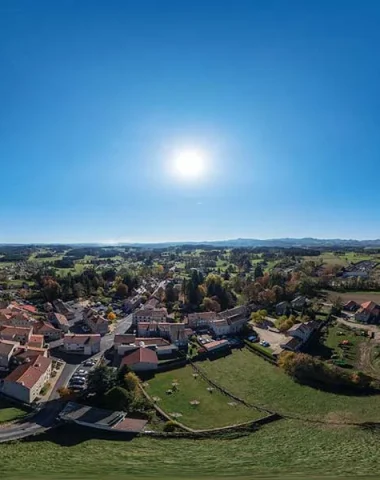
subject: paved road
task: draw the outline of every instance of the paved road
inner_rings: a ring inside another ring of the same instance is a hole
[[[101,339],[101,351],[103,352],[109,349],[113,346],[114,342],[114,338],[116,334],[122,334],[124,333],[131,327],[132,323],[132,314],[130,314],[122,319],[118,321],[118,322],[113,332],[106,335]]]
[[[52,427],[56,422],[56,417],[63,407],[64,403],[55,402],[51,402],[31,418],[24,422],[15,424],[7,428],[0,429],[0,443],[22,438],[42,432]]]

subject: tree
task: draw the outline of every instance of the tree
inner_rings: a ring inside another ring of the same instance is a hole
[[[104,403],[106,407],[111,410],[129,411],[134,399],[133,394],[125,389],[119,386],[112,388],[105,393],[104,398]]]
[[[61,287],[57,281],[50,277],[46,277],[43,281],[43,292],[46,299],[46,300],[50,302],[55,300],[59,298],[61,294]]]
[[[127,391],[134,392],[136,395],[137,391],[138,393],[139,379],[135,373],[131,372],[128,372],[124,377],[124,387]]]
[[[100,395],[102,395],[116,385],[117,381],[117,373],[115,369],[111,367],[104,365],[100,365],[88,373],[88,391]]]
[[[255,280],[259,278],[263,277],[264,274],[262,268],[261,264],[257,264],[254,271],[254,276]]]
[[[107,318],[109,320],[112,322],[116,320],[116,314],[112,311],[108,313]]]
[[[67,387],[62,387],[58,389],[58,393],[60,397],[61,398],[65,398],[69,397],[72,393],[72,391]]]
[[[118,385],[124,387],[125,385],[124,380],[125,382],[125,377],[129,372],[130,374],[131,370],[128,366],[129,365],[122,365],[117,372],[116,377],[117,386]]]
[[[116,289],[116,295],[120,298],[124,299],[128,297],[128,287],[127,285],[123,283],[119,283]]]

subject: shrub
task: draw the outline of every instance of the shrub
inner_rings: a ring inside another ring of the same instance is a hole
[[[178,425],[178,423],[177,422],[173,420],[170,420],[166,422],[163,428],[164,431],[167,432],[173,432],[177,429]]]

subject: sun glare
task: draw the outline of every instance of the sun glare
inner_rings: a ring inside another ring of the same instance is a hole
[[[200,152],[192,150],[187,150],[179,153],[174,159],[174,169],[175,175],[184,179],[195,179],[200,177],[204,174],[205,168],[205,164],[203,155]]]

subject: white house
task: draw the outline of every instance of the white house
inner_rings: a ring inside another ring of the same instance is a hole
[[[71,353],[81,354],[88,355],[93,355],[100,352],[100,346],[101,338],[100,334],[65,334],[63,342],[63,347],[66,352]]]
[[[41,356],[37,356],[29,362],[16,367],[3,381],[1,392],[25,403],[32,403],[36,398],[45,384],[50,378],[52,366],[52,359]]]

